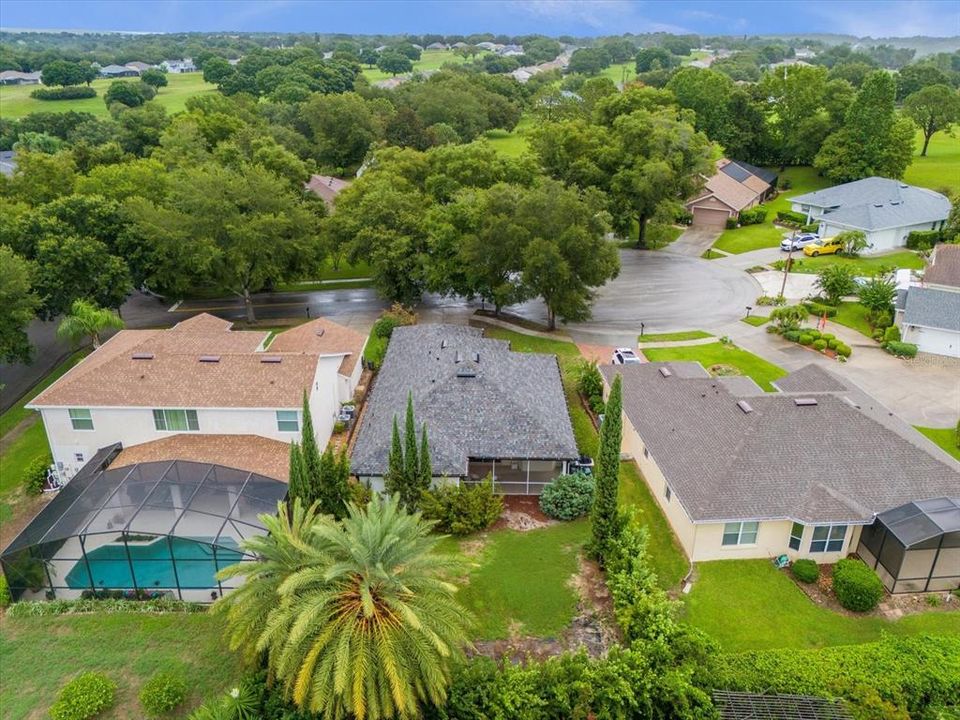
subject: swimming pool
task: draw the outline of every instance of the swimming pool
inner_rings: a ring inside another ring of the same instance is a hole
[[[215,577],[217,570],[240,561],[243,555],[231,538],[221,538],[216,549],[216,561],[210,543],[212,538],[171,537],[169,546],[165,536],[148,543],[129,543],[129,559],[126,549],[122,543],[101,546],[86,553],[86,561],[80,559],[66,575],[66,585],[74,589],[101,588],[124,589],[136,587],[148,590],[152,588],[188,588],[201,589],[218,587]],[[90,573],[94,577],[91,584]]]

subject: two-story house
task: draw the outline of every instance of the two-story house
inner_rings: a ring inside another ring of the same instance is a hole
[[[203,313],[164,330],[122,330],[26,405],[40,412],[55,463],[64,479],[70,479],[98,449],[120,442],[125,448],[164,440],[164,451],[177,456],[169,441],[174,436],[207,435],[249,440],[255,445],[265,439],[287,443],[300,440],[303,396],[307,394],[317,442],[323,448],[331,435],[341,404],[351,400],[360,376],[365,336],[321,317],[271,337],[267,331],[232,331],[230,322]]]

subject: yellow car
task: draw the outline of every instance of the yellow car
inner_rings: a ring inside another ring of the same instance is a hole
[[[834,254],[843,249],[844,243],[836,238],[828,238],[806,245],[803,249],[804,255],[814,257],[821,255]]]

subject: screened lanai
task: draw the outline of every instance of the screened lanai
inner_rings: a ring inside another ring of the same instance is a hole
[[[286,496],[287,484],[256,473],[213,464],[177,460],[140,463],[122,467],[109,467],[121,448],[117,445],[99,451],[0,555],[0,561],[15,599],[75,598],[87,591],[124,590],[196,601],[209,601],[233,588],[216,580],[216,571],[239,562],[255,560],[239,546],[245,538],[267,534],[257,515],[276,513],[277,503]]]
[[[895,593],[951,590],[960,587],[960,498],[938,498],[908,503],[878,515],[873,524],[863,529],[857,551],[861,558],[877,572],[890,592]]]

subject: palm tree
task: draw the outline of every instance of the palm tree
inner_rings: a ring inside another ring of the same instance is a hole
[[[120,329],[124,327],[124,322],[116,313],[111,310],[98,307],[95,303],[82,299],[77,299],[72,304],[70,314],[62,319],[57,331],[58,336],[76,343],[87,337],[91,338],[94,350],[100,346],[100,332],[109,328]]]
[[[445,580],[458,570],[454,560],[433,552],[438,538],[430,535],[431,524],[403,511],[395,497],[385,501],[376,497],[364,509],[350,504],[344,521],[318,515],[315,505],[305,512],[296,500],[289,521],[285,506],[279,505],[279,518],[263,518],[271,535],[244,542],[244,548],[261,556],[260,563],[242,563],[222,571],[222,579],[245,574],[247,582],[217,603],[216,610],[226,612],[233,646],[264,654],[271,672],[298,707],[332,720],[355,716],[358,720],[419,717],[421,705],[444,703],[452,664],[463,654],[469,617],[454,599],[455,587]]]

